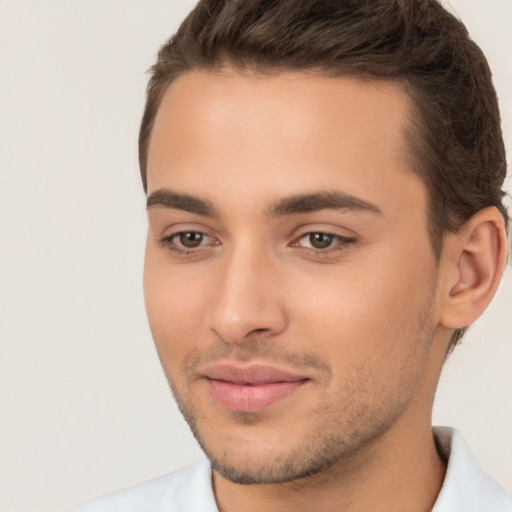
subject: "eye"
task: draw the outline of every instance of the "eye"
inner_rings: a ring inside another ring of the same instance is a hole
[[[206,236],[205,234],[193,231],[187,232],[181,232],[173,236],[172,239],[177,242],[182,246],[186,248],[194,248],[198,247],[202,245]]]
[[[304,240],[310,247],[317,249],[325,249],[331,246],[335,239],[334,235],[330,235],[326,233],[317,232],[319,233],[310,233],[300,238],[300,240]]]
[[[181,231],[161,239],[161,243],[167,248],[177,253],[189,253],[198,249],[202,249],[204,246],[211,245],[216,245],[216,240],[205,233],[197,231]]]
[[[301,236],[296,243],[297,246],[318,251],[326,251],[330,249],[341,249],[345,248],[355,240],[355,239],[330,233],[322,232],[310,232]]]

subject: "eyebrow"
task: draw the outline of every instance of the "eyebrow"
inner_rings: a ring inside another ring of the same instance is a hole
[[[328,191],[309,194],[299,194],[277,200],[271,203],[267,211],[268,215],[273,217],[314,212],[322,210],[346,210],[368,212],[382,216],[382,210],[374,204],[351,195],[337,191]]]
[[[279,217],[297,214],[309,213],[324,210],[342,210],[368,212],[383,216],[382,210],[374,204],[351,195],[338,191],[326,191],[315,193],[299,194],[286,197],[273,201],[268,207],[266,212],[269,217]],[[209,200],[190,195],[174,192],[168,189],[160,189],[150,194],[147,200],[146,208],[151,209],[160,207],[181,210],[209,217],[220,217],[219,212]]]
[[[152,193],[147,199],[146,208],[149,209],[161,207],[175,209],[210,217],[219,217],[219,213],[210,201],[190,195],[177,193],[167,189],[159,189]]]

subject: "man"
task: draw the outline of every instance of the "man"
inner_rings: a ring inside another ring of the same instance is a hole
[[[140,162],[149,220],[144,279],[147,313],[159,356],[181,410],[209,460],[74,509],[78,511],[374,511],[499,512],[512,510],[512,500],[477,465],[458,431],[431,428],[431,411],[443,361],[493,298],[505,265],[507,212],[501,202],[506,166],[497,102],[486,60],[460,23],[434,0],[223,0],[201,1],[161,51],[152,72],[139,140]]]

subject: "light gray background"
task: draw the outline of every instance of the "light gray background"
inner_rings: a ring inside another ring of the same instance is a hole
[[[145,230],[144,198],[138,178],[136,139],[146,80],[145,71],[152,62],[158,46],[173,32],[193,2],[185,0],[0,0],[0,386],[0,511],[5,512],[41,512],[55,510],[166,472],[198,458],[201,454],[172,401],[154,351],[144,312],[141,281]],[[448,363],[439,390],[434,422],[460,427],[484,467],[512,493],[512,339],[512,277],[509,269],[495,301]],[[489,57],[502,104],[504,126],[509,152],[512,129],[512,69],[510,65],[512,0],[453,0],[452,4]]]

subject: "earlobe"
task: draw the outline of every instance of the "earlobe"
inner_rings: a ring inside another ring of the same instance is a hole
[[[446,284],[446,291],[441,310],[441,324],[446,327],[455,329],[467,326],[474,322],[484,311],[493,297],[501,279],[506,259],[507,248],[505,223],[502,214],[494,207],[488,207],[476,213],[462,228],[452,244],[449,253],[445,256],[449,261],[443,262],[454,270]]]

